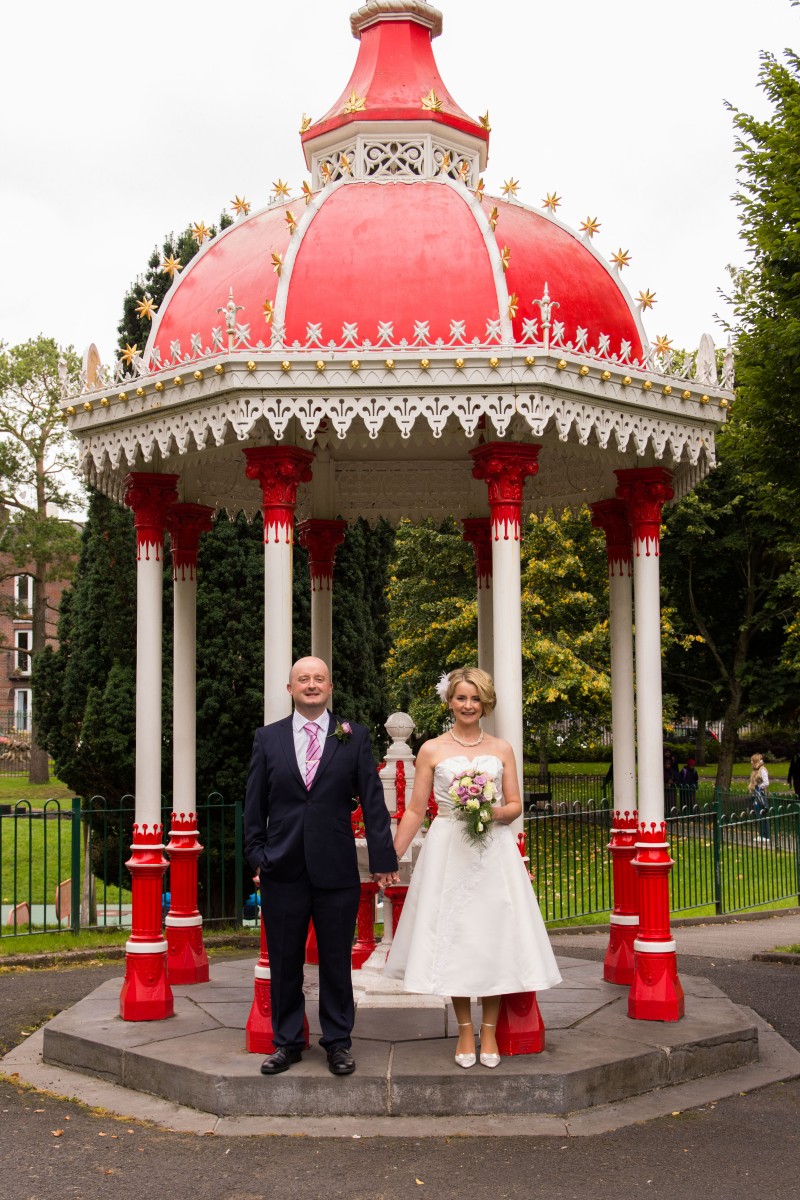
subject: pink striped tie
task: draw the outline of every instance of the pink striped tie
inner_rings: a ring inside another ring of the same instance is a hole
[[[321,749],[319,741],[319,727],[314,721],[304,724],[304,729],[308,737],[306,753],[306,771],[305,778],[306,788],[310,789],[320,762],[321,754]]]

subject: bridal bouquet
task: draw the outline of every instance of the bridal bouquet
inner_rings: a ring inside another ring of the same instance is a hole
[[[495,778],[474,766],[456,774],[447,792],[453,803],[453,817],[462,823],[464,836],[473,845],[482,846],[491,832],[492,812],[492,803],[497,795]]]

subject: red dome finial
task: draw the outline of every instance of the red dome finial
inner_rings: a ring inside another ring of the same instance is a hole
[[[490,131],[460,108],[447,89],[439,73],[430,42],[442,32],[442,13],[424,0],[371,0],[351,15],[351,30],[360,43],[357,60],[345,90],[329,111],[300,134],[308,166],[313,167],[323,156],[337,162],[336,155],[356,149],[356,139],[366,142],[385,136],[382,127],[391,122],[393,140],[403,136],[448,139],[447,149],[484,169]],[[369,177],[369,171],[355,173]],[[406,127],[401,134],[398,124]]]

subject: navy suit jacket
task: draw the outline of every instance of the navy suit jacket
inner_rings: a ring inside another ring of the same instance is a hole
[[[256,730],[246,790],[244,833],[244,851],[253,871],[259,871],[262,881],[288,882],[297,879],[305,869],[314,887],[339,888],[357,885],[359,880],[355,842],[351,821],[351,801],[357,797],[362,805],[371,872],[391,872],[398,868],[392,841],[390,819],[366,728],[351,722],[352,733],[341,741],[334,734],[339,719],[331,716],[320,762],[310,791],[306,787],[297,762],[291,716]]]

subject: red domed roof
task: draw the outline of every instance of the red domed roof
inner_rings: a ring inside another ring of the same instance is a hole
[[[177,361],[200,348],[223,349],[224,309],[232,292],[239,325],[249,326],[249,342],[322,349],[364,346],[416,346],[536,343],[542,339],[548,295],[553,305],[547,340],[554,345],[625,360],[642,358],[644,337],[636,311],[614,274],[589,243],[548,214],[484,195],[478,176],[485,159],[489,131],[458,108],[440,78],[430,43],[441,27],[441,15],[425,0],[371,0],[352,16],[353,32],[361,40],[356,67],[340,101],[302,136],[316,191],[242,219],[203,248],[176,280],[161,306],[147,347],[146,360]]]
[[[503,322],[503,341],[523,341],[526,321],[542,322],[538,304],[546,285],[555,306],[552,321],[563,323],[563,339],[578,348],[601,349],[607,337],[607,354],[625,357],[624,342],[635,359],[642,355],[642,339],[635,314],[612,273],[584,241],[541,212],[485,196],[481,203],[461,185],[448,180],[377,183],[356,180],[332,185],[304,213],[302,201],[273,206],[237,223],[209,244],[184,271],[162,305],[148,347],[157,346],[162,362],[174,358],[171,347],[178,341],[182,355],[189,352],[192,336],[200,334],[203,346],[212,346],[212,328],[225,326],[220,313],[232,287],[240,323],[250,325],[251,339],[270,343],[272,335],[263,317],[264,300],[273,302],[275,326],[284,326],[284,343],[307,344],[309,323],[319,327],[316,345],[347,345],[346,327],[358,327],[352,345],[380,340],[380,324],[392,326],[386,343],[415,342],[419,322],[428,322],[425,342],[450,341],[453,322],[463,322],[463,341],[487,342],[487,322]],[[292,236],[285,219],[290,210],[301,222]],[[500,213],[493,233],[487,218],[495,205]],[[283,261],[280,278],[273,267],[275,254]],[[503,272],[500,253],[507,248],[508,270]],[[518,299],[508,327],[510,297]]]

